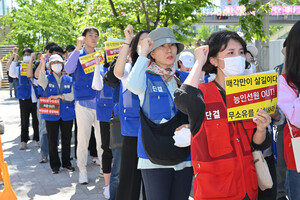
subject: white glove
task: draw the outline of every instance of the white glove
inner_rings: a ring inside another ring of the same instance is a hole
[[[100,65],[95,65],[95,69],[92,83],[92,89],[99,91],[103,89],[103,78],[100,73]]]
[[[182,128],[181,130],[177,131],[174,132],[174,134],[173,138],[175,142],[175,144],[174,145],[178,147],[186,147],[190,146],[191,142],[191,134],[190,129],[186,128]]]

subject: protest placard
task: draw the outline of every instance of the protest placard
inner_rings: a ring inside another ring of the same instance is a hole
[[[47,98],[41,98],[43,97],[39,98],[40,103],[39,106],[39,113],[42,114],[55,115],[59,115],[60,113],[60,99],[51,99],[51,100]]]
[[[97,53],[99,53],[101,57],[100,58],[100,64],[103,64],[104,63],[104,59],[100,51],[98,51],[81,57],[79,57],[80,62],[84,70],[85,74],[91,73],[94,72],[95,68],[96,62],[94,58],[94,55]]]
[[[258,109],[262,109],[271,114],[275,112],[277,100],[278,82],[278,72],[272,73],[267,73],[247,75],[231,77],[225,77],[226,98],[227,106],[227,113],[228,121],[235,121],[239,120],[252,119],[256,113]]]
[[[27,74],[28,64],[23,63],[22,65],[21,63],[21,76],[27,76]]]
[[[119,54],[119,46],[125,43],[123,42],[125,41],[113,41],[111,42],[105,42],[105,47],[107,59],[107,62],[109,62],[113,61],[115,57]]]

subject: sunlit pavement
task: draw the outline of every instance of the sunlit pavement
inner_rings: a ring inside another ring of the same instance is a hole
[[[88,170],[89,184],[83,185],[78,184],[78,170],[75,159],[72,163],[76,170],[75,172],[69,172],[61,170],[59,174],[53,174],[49,165],[49,163],[40,164],[39,161],[40,157],[39,148],[34,146],[34,141],[28,141],[28,150],[19,150],[20,140],[20,113],[18,99],[9,99],[9,90],[0,90],[0,114],[5,124],[5,133],[2,137],[2,142],[4,158],[7,163],[12,187],[19,200],[69,200],[83,200],[87,199],[92,200],[104,200],[103,192],[104,180],[98,177],[99,167],[91,163],[90,157],[89,159],[87,169]],[[72,145],[71,154],[74,158],[74,137],[72,137]],[[33,135],[33,131],[30,126],[30,139]]]

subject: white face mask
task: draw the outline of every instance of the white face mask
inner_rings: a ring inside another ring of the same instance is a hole
[[[251,63],[250,62],[250,66],[249,69],[245,69],[244,75],[247,75],[256,73],[256,65],[255,65]]]
[[[225,68],[223,69],[220,68],[223,72],[226,77],[232,76],[236,76],[243,75],[245,70],[246,59],[245,58],[241,56],[236,56],[238,57],[230,57],[222,59],[220,60],[224,60],[225,66]],[[220,59],[219,57],[218,59]]]
[[[51,70],[52,68],[53,72],[57,73],[57,74],[61,72],[62,68],[62,64],[60,63],[56,64],[52,64],[51,66]]]
[[[23,62],[28,63],[29,63],[30,59],[30,56],[24,56],[23,58]]]

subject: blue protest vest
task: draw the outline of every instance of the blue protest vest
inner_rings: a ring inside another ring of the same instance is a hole
[[[121,127],[121,131],[122,135],[126,136],[137,137],[139,128],[140,126],[140,116],[139,111],[140,113],[140,102],[138,96],[132,93],[128,90],[126,89],[123,93],[123,88],[122,90],[123,85],[121,84],[120,84],[119,107],[119,112]]]
[[[179,78],[182,82],[183,83],[188,76],[189,74],[189,72],[185,72],[178,70],[175,72],[179,74]]]
[[[146,84],[147,88],[145,92],[144,101],[142,107],[142,109],[146,117],[155,123],[159,124],[163,118],[164,119],[169,120],[177,114],[177,110],[175,104],[171,95],[166,85],[160,76],[146,73]],[[139,129],[138,136],[138,157],[148,159],[144,149],[142,140],[141,129]]]
[[[63,74],[61,84],[59,89],[59,87],[57,82],[53,74],[51,74],[47,76],[48,80],[48,84],[43,96],[47,98],[52,95],[60,95],[70,93],[72,89],[72,78],[68,76]],[[50,121],[57,121],[61,118],[64,121],[69,121],[75,119],[75,106],[74,101],[68,102],[70,101],[64,101],[60,99],[60,115],[52,115],[42,114],[42,119],[44,119]]]
[[[94,72],[93,72],[86,74],[85,73],[83,68],[78,58],[77,66],[75,72],[72,74],[74,86],[74,94],[75,100],[90,100],[95,98],[96,96],[96,91],[91,88],[93,87],[91,87],[94,74]],[[81,49],[80,52],[80,57],[87,55],[87,54],[84,49]]]
[[[27,76],[21,76],[20,70],[21,66],[17,66],[19,67],[17,69],[19,73],[19,77],[17,82],[17,86],[16,95],[18,99],[30,99],[31,97],[31,83],[30,79],[27,78]]]
[[[103,83],[103,89],[99,91],[97,91],[96,100],[96,108],[97,120],[104,122],[109,122],[112,115],[112,111],[114,106],[112,96],[112,88]],[[100,67],[100,73],[103,78],[105,73],[107,70],[107,68],[102,65]]]

